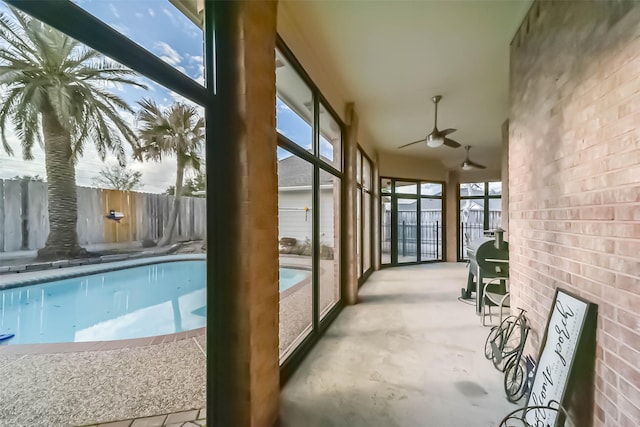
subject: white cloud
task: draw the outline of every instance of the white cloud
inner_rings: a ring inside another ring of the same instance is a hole
[[[112,13],[116,18],[120,18],[119,12],[118,11],[113,3],[111,3],[110,2],[109,7]]]
[[[170,95],[176,103],[177,102],[188,104],[192,104],[190,100],[189,100],[183,96],[173,91],[170,91]]]
[[[195,81],[204,86],[205,84],[205,80],[203,72],[203,69],[201,69],[199,73],[194,79]]]
[[[187,53],[185,56],[189,61],[189,62],[193,63],[197,66],[198,65],[202,65],[204,60],[203,56],[197,55],[191,55]]]
[[[171,22],[174,26],[178,26],[179,23],[178,22],[175,16],[166,8],[162,8],[162,12],[169,18]]]
[[[152,17],[156,16],[155,15],[155,11],[153,9],[149,8],[148,11],[149,15]]]
[[[178,66],[181,62],[183,58],[176,50],[167,43],[161,41],[155,43],[154,47],[159,53],[162,60],[168,63],[173,66]]]
[[[134,15],[138,18],[140,19],[144,18],[144,15],[142,13],[138,12],[137,11]]]

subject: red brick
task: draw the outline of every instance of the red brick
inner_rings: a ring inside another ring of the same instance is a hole
[[[640,425],[640,399],[637,392],[640,381],[640,211],[640,59],[640,40],[637,36],[638,8],[624,9],[601,2],[567,2],[551,1],[533,5],[542,9],[529,34],[520,33],[511,47],[511,95],[508,157],[509,161],[510,270],[512,275],[512,292],[519,304],[528,308],[532,326],[538,329],[534,336],[541,336],[554,289],[560,286],[599,304],[596,391],[593,424],[607,426]]]

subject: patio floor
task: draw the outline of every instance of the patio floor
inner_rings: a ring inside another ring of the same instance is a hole
[[[466,286],[466,264],[442,263],[385,269],[373,274],[360,290],[360,303],[344,309],[283,389],[281,400],[281,427],[398,426],[496,427],[503,416],[518,407],[506,401],[502,385],[503,377],[483,355],[483,346],[490,328],[482,327],[473,306],[457,300],[461,287]]]

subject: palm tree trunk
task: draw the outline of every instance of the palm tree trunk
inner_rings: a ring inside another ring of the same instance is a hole
[[[61,125],[53,112],[43,112],[42,117],[43,134],[45,143],[45,156],[47,179],[49,226],[50,231],[44,248],[38,250],[38,258],[44,260],[72,258],[86,255],[86,251],[79,245],[77,230],[77,199],[75,175],[75,167],[72,158],[70,135]]]
[[[184,165],[178,159],[176,181],[175,185],[174,198],[168,222],[162,239],[158,242],[158,246],[165,246],[171,242],[174,231],[178,213],[179,212],[182,189],[183,185]]]

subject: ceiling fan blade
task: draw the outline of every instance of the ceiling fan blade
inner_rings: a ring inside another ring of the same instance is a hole
[[[444,145],[446,145],[453,148],[457,148],[461,146],[462,145],[453,140],[448,138],[444,138]]]
[[[442,136],[445,136],[456,131],[456,129],[450,128],[443,130],[439,132]]]
[[[486,169],[486,166],[480,164],[472,161],[473,160],[465,160],[466,163],[470,166],[477,169]]]
[[[399,149],[412,145],[422,142],[424,142],[427,140],[423,138],[423,139],[406,144],[401,146],[397,147]]]

